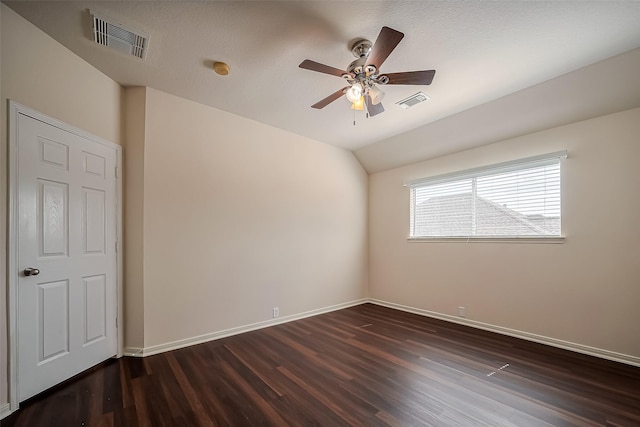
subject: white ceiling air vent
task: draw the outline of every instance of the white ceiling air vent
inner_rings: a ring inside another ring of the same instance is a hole
[[[148,49],[149,36],[139,31],[130,29],[116,22],[112,19],[99,14],[93,11],[90,11],[93,23],[93,27],[94,41],[99,44],[138,58],[144,60]]]
[[[395,103],[405,109],[407,109],[417,104],[428,100],[429,96],[422,92],[417,93]]]

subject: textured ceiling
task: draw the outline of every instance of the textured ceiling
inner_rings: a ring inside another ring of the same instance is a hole
[[[453,137],[466,122],[450,118],[467,116],[470,109],[506,96],[618,54],[640,47],[640,2],[542,2],[325,1],[273,2],[226,1],[193,2],[117,1],[91,2],[24,1],[4,3],[123,86],[148,86],[330,144],[355,151],[369,172],[469,147],[475,142],[459,142]],[[354,59],[349,49],[351,42],[362,37],[374,41],[383,24],[406,34],[381,69],[386,72],[437,69],[432,86],[385,86],[385,113],[367,120],[361,112],[354,114],[346,100],[340,99],[319,111],[309,106],[345,85],[340,78],[297,68],[302,59],[311,59],[343,70]],[[96,45],[92,40],[89,8],[150,35],[150,48],[145,62]],[[427,129],[432,126],[452,141],[445,149],[424,147],[430,142],[403,142],[403,135],[422,135],[416,128]],[[432,98],[406,111],[393,103],[422,90]],[[386,164],[382,160],[393,152],[396,145],[398,150],[418,150],[421,157],[406,156]],[[224,77],[216,75],[211,68],[213,61],[226,61],[232,72]],[[518,108],[526,108],[527,98],[496,114],[518,115]],[[483,136],[482,143],[488,143],[505,133]],[[522,132],[545,125],[538,119],[537,126],[523,125]],[[562,122],[556,113],[550,123]],[[575,102],[592,102],[584,97]],[[569,114],[572,120],[584,118]]]

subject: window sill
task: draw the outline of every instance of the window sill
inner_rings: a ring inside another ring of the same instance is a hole
[[[565,236],[541,237],[473,237],[408,237],[407,241],[411,243],[510,243],[549,244],[560,244],[565,242]]]

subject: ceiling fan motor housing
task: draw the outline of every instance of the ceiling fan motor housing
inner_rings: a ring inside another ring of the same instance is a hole
[[[364,72],[365,63],[367,58],[366,57],[362,57],[355,60],[348,66],[347,70],[349,73],[353,73],[356,77]]]

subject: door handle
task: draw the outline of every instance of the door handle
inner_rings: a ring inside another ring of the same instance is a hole
[[[24,269],[23,272],[25,276],[36,276],[40,274],[40,270],[36,268],[28,267]]]

